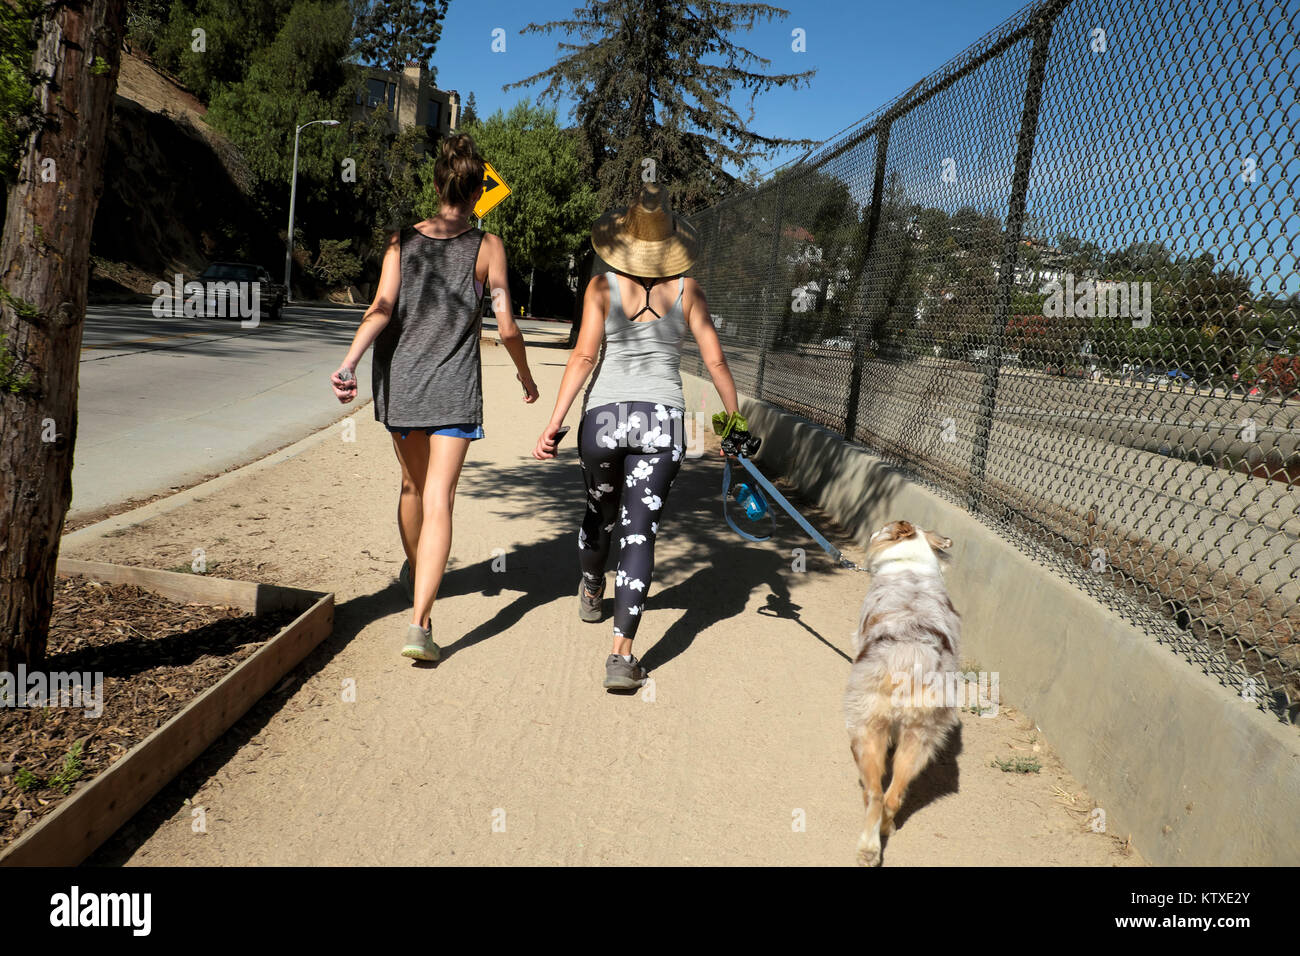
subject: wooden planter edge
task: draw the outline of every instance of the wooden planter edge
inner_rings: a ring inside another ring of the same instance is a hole
[[[66,798],[56,809],[0,853],[0,867],[78,865],[133,816],[172,779],[222,735],[333,630],[334,597],[332,593],[97,562],[59,558],[58,573],[81,576],[107,584],[134,584],[175,600],[234,605],[258,614],[286,608],[302,612],[276,635],[85,786]]]

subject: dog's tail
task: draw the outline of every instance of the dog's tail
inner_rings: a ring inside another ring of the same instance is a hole
[[[954,655],[929,645],[904,642],[884,642],[879,647],[876,656],[881,667],[888,675],[891,689],[891,708],[893,719],[903,719],[917,708],[930,709],[952,706],[947,689],[953,682],[958,663]]]

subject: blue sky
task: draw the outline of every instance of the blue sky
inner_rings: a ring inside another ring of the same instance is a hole
[[[771,61],[765,72],[778,73],[818,70],[805,87],[771,91],[756,99],[753,129],[764,134],[821,140],[830,137],[905,90],[1028,4],[1017,0],[914,0],[910,3],[842,0],[792,0],[774,4],[790,11],[788,18],[758,24],[751,32],[734,34],[730,39]],[[440,88],[458,90],[463,98],[473,91],[481,115],[539,94],[545,83],[502,93],[502,84],[518,81],[554,63],[563,34],[519,34],[526,24],[567,18],[583,3],[571,0],[452,0],[434,61]],[[738,91],[731,104],[743,116],[748,114],[748,91]],[[506,30],[506,51],[492,52],[492,30]],[[805,30],[806,52],[792,51],[792,29]],[[759,167],[765,170],[803,151],[789,149]],[[571,102],[559,103],[560,121],[567,124]]]
[[[1285,39],[1294,7],[1245,0],[1219,0],[1193,19],[1179,0],[1151,0],[1145,16],[1132,18],[1122,6],[1086,1],[1072,5],[1056,24],[1027,210],[1045,237],[1067,233],[1115,250],[1135,241],[1157,241],[1184,255],[1208,251],[1247,274],[1255,288],[1288,294],[1300,290],[1300,264],[1289,240],[1300,220],[1293,184],[1300,173],[1300,154],[1288,131],[1300,118],[1294,78],[1300,55]],[[781,89],[758,96],[751,128],[764,134],[827,141],[905,91],[1027,6],[1019,0],[914,0],[910,3],[838,0],[787,0],[788,16],[733,35],[731,39],[770,61],[765,73],[818,71],[800,90]],[[906,180],[911,201],[953,210],[965,204],[1002,215],[1013,164],[1018,105],[1029,48],[1027,41],[901,121],[890,144],[890,166]],[[439,87],[474,95],[482,116],[539,94],[545,83],[507,92],[500,88],[555,63],[562,34],[519,34],[523,26],[571,16],[577,0],[452,0],[435,60]],[[1090,46],[1091,30],[1104,23],[1110,43],[1100,56]],[[763,173],[804,152],[790,147],[758,165]],[[845,180],[856,200],[865,203],[869,180],[858,174]],[[1239,173],[1243,157],[1259,163],[1258,176],[1247,184]],[[749,113],[749,92],[737,90],[731,104],[743,117]],[[943,161],[953,162],[961,174],[947,185],[938,174]],[[505,30],[505,51],[493,52],[493,30]],[[803,30],[806,52],[791,49],[794,29]],[[861,175],[867,152],[843,161]],[[561,123],[569,123],[570,101],[558,103]],[[1152,62],[1151,50],[1166,50],[1165,58]]]

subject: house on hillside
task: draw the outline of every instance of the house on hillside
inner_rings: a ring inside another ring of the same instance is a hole
[[[1013,281],[1016,286],[1023,287],[1038,288],[1044,284],[1061,281],[1064,274],[1064,266],[1067,258],[1061,250],[1039,239],[1029,237],[1021,240],[1018,261],[1014,268]],[[1000,262],[995,259],[991,261],[994,278],[998,278],[1000,274]]]
[[[1068,257],[1058,248],[1044,240],[1030,236],[1022,240],[1021,258],[1024,264],[1016,266],[1015,283],[1019,286],[1030,286],[1037,288],[1047,283],[1062,281],[1065,273],[1065,267]]]
[[[354,121],[365,121],[374,109],[382,105],[392,114],[390,124],[393,132],[417,125],[426,127],[433,138],[440,138],[454,131],[459,123],[461,107],[459,92],[439,90],[432,82],[429,74],[423,65],[409,62],[401,73],[365,66],[356,67],[359,81],[351,116]]]

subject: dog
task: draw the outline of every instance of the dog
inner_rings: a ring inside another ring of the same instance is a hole
[[[867,820],[856,849],[859,865],[878,866],[881,862],[881,838],[890,836],[907,787],[928,764],[961,718],[945,692],[959,667],[960,618],[949,597],[941,574],[941,560],[952,545],[951,539],[904,521],[893,521],[874,533],[868,544],[866,570],[873,575],[853,638],[854,659],[844,700],[845,717],[853,755],[860,772]],[[895,745],[889,790],[881,792],[890,744]]]

